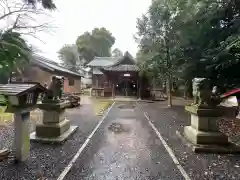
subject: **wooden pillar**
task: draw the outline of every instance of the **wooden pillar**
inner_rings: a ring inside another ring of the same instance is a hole
[[[98,76],[96,74],[96,87],[98,88],[99,87],[98,82]]]
[[[112,97],[114,100],[115,96],[115,88],[116,84],[115,83],[115,76],[113,74],[111,78],[112,84]]]
[[[115,83],[112,83],[112,98],[115,98]]]
[[[139,78],[137,78],[137,98],[141,97],[139,95]]]

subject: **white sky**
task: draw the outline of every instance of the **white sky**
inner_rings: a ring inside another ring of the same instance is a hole
[[[43,53],[40,53],[51,59],[57,60],[57,51],[65,44],[70,44],[75,43],[77,37],[86,31],[90,31],[96,27],[104,27],[110,31],[116,39],[114,47],[119,48],[122,52],[129,51],[134,57],[137,51],[137,45],[134,40],[133,35],[137,32],[136,25],[136,19],[146,12],[151,0],[67,0],[55,0],[58,10],[50,14],[54,20],[54,26],[57,26],[52,34],[52,35],[45,33],[38,34],[38,36],[44,43],[38,40],[34,39],[28,41],[33,44],[39,48]]]

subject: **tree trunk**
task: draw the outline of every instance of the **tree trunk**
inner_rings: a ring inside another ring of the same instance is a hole
[[[187,85],[188,81],[187,80],[184,84],[184,99],[187,99],[187,92],[188,90]]]
[[[172,107],[172,99],[171,86],[171,76],[168,76],[167,83],[166,82],[167,86],[167,90],[168,102],[168,107]]]
[[[167,81],[166,85],[167,83],[166,87],[168,99],[168,107],[172,107],[172,96],[171,92],[172,86],[172,77],[170,69],[171,69],[171,65],[170,52],[169,43],[168,39],[165,40],[166,44],[167,53],[166,62],[167,60],[166,65],[168,69],[167,72],[168,70],[167,75]]]
[[[10,74],[8,82],[10,85],[12,83],[12,79],[13,73],[11,71]]]

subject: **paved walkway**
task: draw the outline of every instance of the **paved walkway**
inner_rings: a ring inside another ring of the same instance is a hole
[[[10,162],[0,162],[0,180],[35,180],[40,178],[50,180],[152,180],[176,180],[187,179],[182,176],[188,174],[192,180],[210,180],[208,179],[227,180],[240,179],[240,155],[197,154],[193,153],[191,149],[184,144],[176,135],[176,130],[182,130],[184,125],[188,124],[189,116],[184,111],[184,107],[185,101],[175,99],[172,108],[167,108],[167,102],[158,102],[152,103],[138,102],[149,119],[145,118],[143,113],[135,103],[123,102],[115,104],[103,121],[99,120],[99,117],[94,116],[94,109],[92,105],[91,98],[86,97],[82,99],[82,106],[77,108],[68,110],[66,113],[72,123],[79,126],[78,131],[61,146],[49,145],[35,143],[31,143],[31,149],[29,159],[25,163],[14,164]],[[0,130],[0,147],[6,147],[6,141],[11,142],[13,137],[13,128],[10,126]]]
[[[94,109],[90,98],[86,97],[82,97],[81,106],[73,109],[68,109],[66,113],[67,117],[71,120],[71,124],[78,126],[78,130],[62,145],[56,145],[37,143],[31,143],[30,155],[27,161],[23,163],[14,164],[10,161],[6,161],[0,162],[0,180],[56,180],[64,169],[66,167],[77,152],[79,148],[83,145],[88,136],[93,130],[99,122],[99,117],[95,116]],[[0,148],[12,147],[12,143],[13,139],[14,131],[12,126],[10,126],[0,130]]]
[[[180,180],[184,178],[169,154],[162,142],[153,129],[138,106],[135,103],[123,102],[121,103],[116,103],[112,108],[97,131],[92,137],[80,156],[76,160],[70,170],[64,178],[64,180],[143,180],[155,180],[159,179],[168,180]]]

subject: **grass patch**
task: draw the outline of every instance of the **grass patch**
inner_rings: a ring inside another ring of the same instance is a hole
[[[5,113],[5,111],[7,107],[5,106],[0,106],[0,125],[3,125],[12,124],[13,120],[13,114],[11,113]]]
[[[94,99],[93,102],[94,113],[99,116],[103,115],[104,111],[109,107],[110,107],[113,102],[112,100],[104,99]]]
[[[0,126],[4,126],[11,125],[13,122],[14,118],[13,113],[5,113],[6,106],[0,106]],[[40,113],[38,112],[32,111],[30,114],[30,119],[37,122],[41,122],[41,117],[42,117]]]

